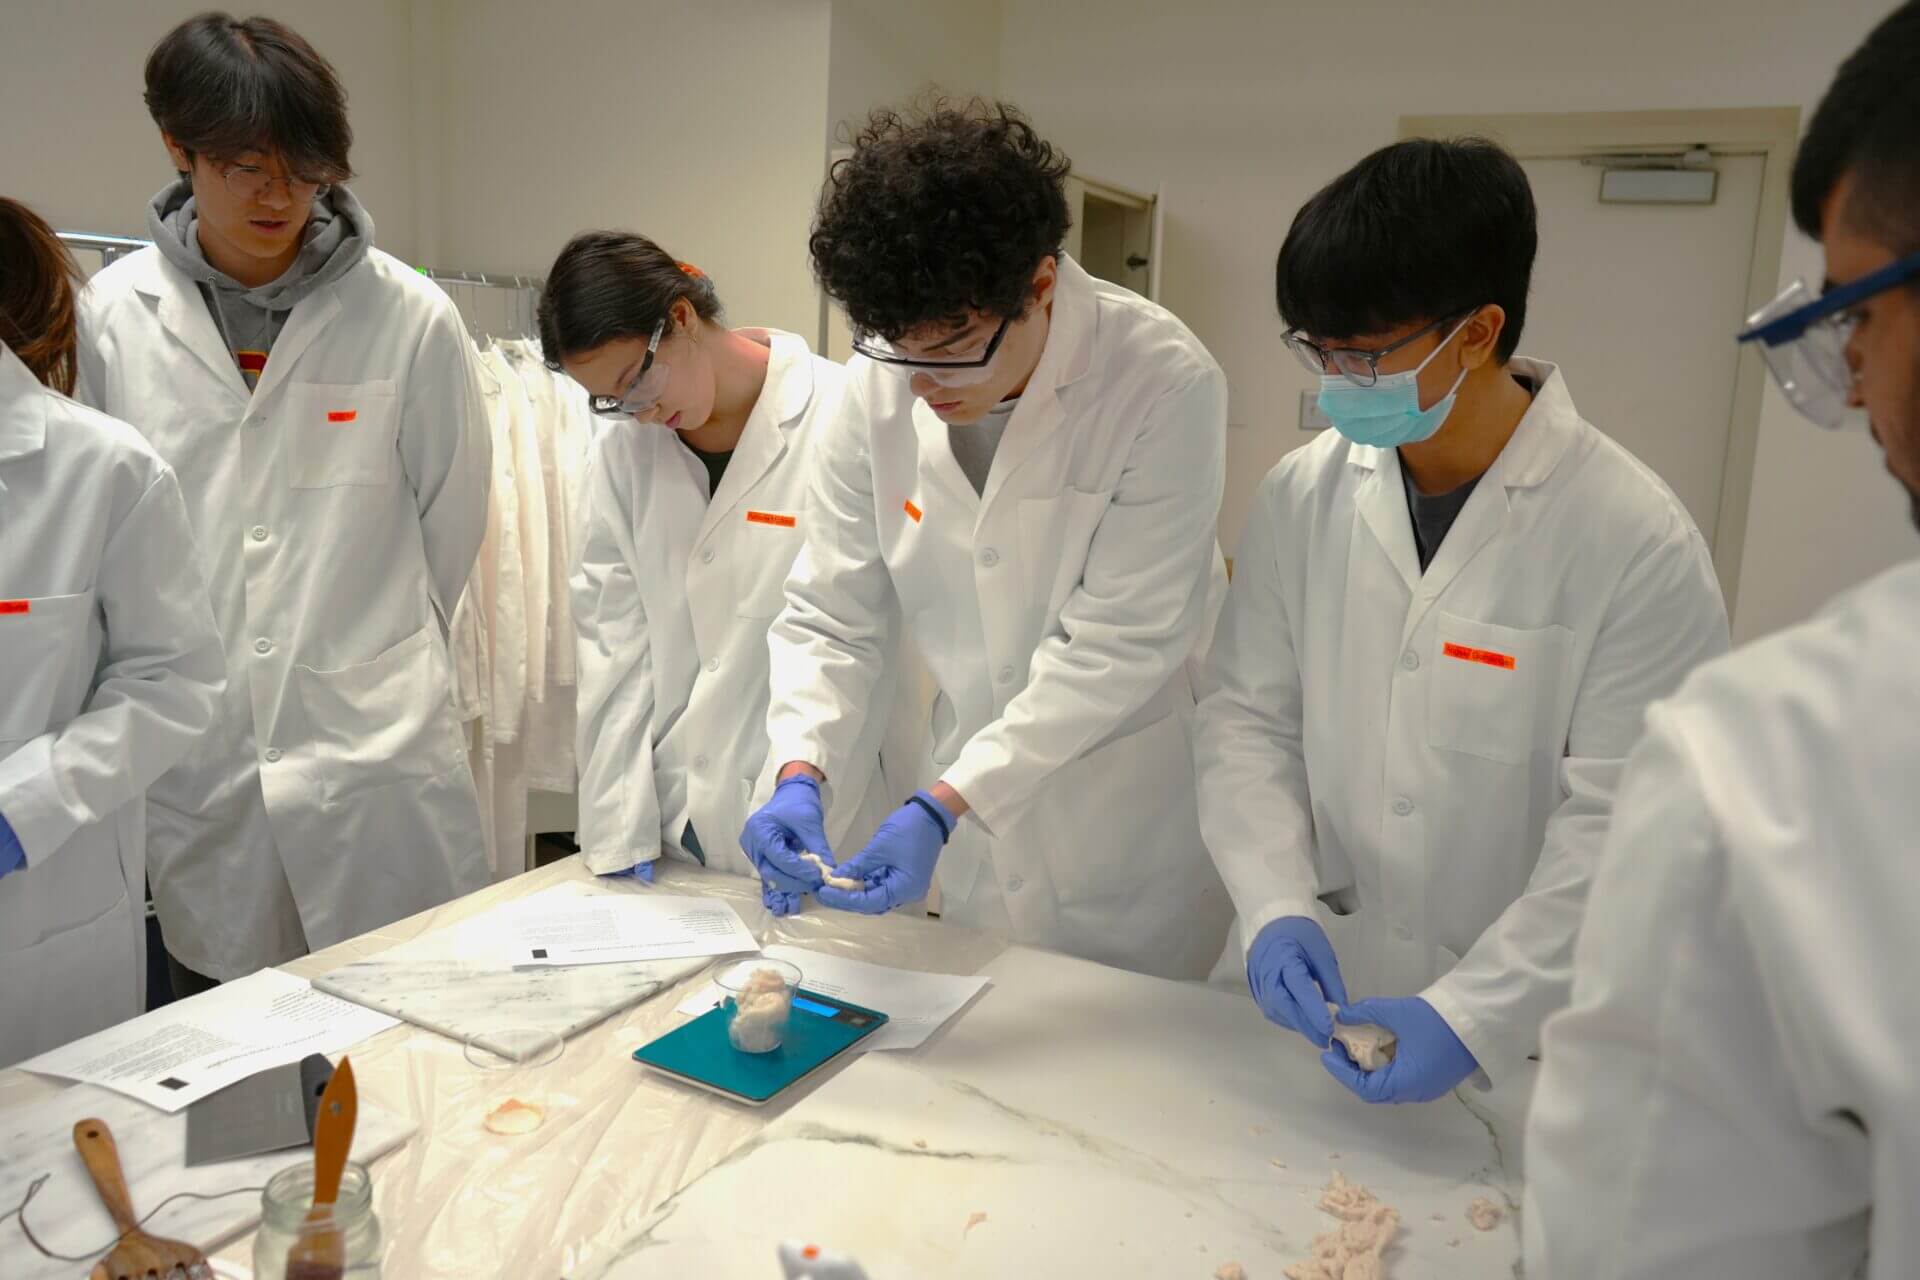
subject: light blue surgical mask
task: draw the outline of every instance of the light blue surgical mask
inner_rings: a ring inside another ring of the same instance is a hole
[[[1386,449],[1422,442],[1436,434],[1451,413],[1466,375],[1465,369],[1447,393],[1430,408],[1421,409],[1418,375],[1464,328],[1472,316],[1464,320],[1414,370],[1379,376],[1372,386],[1361,387],[1339,373],[1322,374],[1318,405],[1339,433],[1355,443]]]

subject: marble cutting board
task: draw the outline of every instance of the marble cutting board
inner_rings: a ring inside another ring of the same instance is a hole
[[[1503,1116],[1522,1115],[1532,1070],[1493,1106],[1464,1092],[1426,1106],[1368,1107],[1326,1075],[1310,1045],[1267,1024],[1248,999],[1015,948],[986,968],[995,983],[974,1008],[920,1052],[864,1056],[664,1204],[622,1243],[603,1274],[625,1280],[677,1275],[756,1280],[771,1273],[780,1240],[805,1240],[854,1255],[875,1280],[1024,1276],[1210,1277],[1229,1260],[1264,1280],[1306,1256],[1313,1237],[1339,1224],[1316,1208],[1321,1189],[1337,1169],[1399,1209],[1405,1226],[1387,1260],[1394,1280],[1511,1275],[1519,1263],[1517,1133]],[[1509,1210],[1494,1232],[1475,1232],[1464,1211],[1480,1195]]]
[[[554,895],[592,895],[591,886],[565,882],[534,897],[516,900],[451,928],[435,931],[374,956],[311,979],[318,989],[459,1041],[473,1035],[484,1044],[487,1033],[510,1027],[533,1027],[567,1038],[703,969],[713,961],[704,958],[538,969],[511,969],[500,954],[505,914]]]
[[[136,1214],[151,1213],[167,1196],[182,1192],[210,1194],[242,1188],[260,1188],[281,1168],[312,1161],[312,1150],[304,1148],[190,1169],[185,1166],[186,1112],[169,1115],[130,1098],[88,1085],[75,1085],[47,1101],[0,1110],[0,1214],[25,1201],[31,1183],[42,1174],[51,1175],[25,1212],[36,1239],[54,1253],[73,1255],[110,1246],[117,1233],[75,1149],[71,1129],[82,1118],[104,1120],[114,1135]],[[259,1191],[209,1200],[176,1200],[144,1227],[154,1235],[193,1243],[208,1253],[251,1229],[260,1219]],[[86,1265],[44,1259],[28,1244],[16,1219],[0,1220],[0,1254],[8,1280],[71,1280],[86,1273]],[[413,1124],[362,1102],[351,1157],[364,1164],[397,1148],[417,1131]]]

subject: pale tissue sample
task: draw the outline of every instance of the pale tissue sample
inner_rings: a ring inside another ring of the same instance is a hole
[[[525,1103],[517,1099],[509,1098],[489,1113],[485,1118],[484,1125],[490,1132],[505,1136],[515,1136],[529,1133],[540,1127],[544,1120],[544,1110],[536,1104]]]
[[[1503,1216],[1502,1209],[1486,1197],[1479,1197],[1472,1201],[1467,1210],[1467,1218],[1476,1230],[1483,1232],[1490,1231],[1498,1225]]]
[[[963,1236],[978,1226],[988,1221],[988,1215],[983,1212],[974,1212],[969,1217],[967,1224],[963,1231]]]
[[[1381,1203],[1369,1189],[1350,1183],[1342,1173],[1335,1172],[1320,1201],[1321,1209],[1343,1220],[1341,1227],[1315,1238],[1309,1258],[1284,1269],[1286,1280],[1386,1280],[1383,1255],[1401,1226],[1399,1211]]]
[[[771,1052],[782,1043],[791,1008],[791,995],[786,980],[778,970],[763,968],[753,972],[745,986],[735,998],[736,1008],[728,1029],[730,1038],[736,1048],[749,1053]]]
[[[809,851],[802,854],[803,859],[814,864],[819,871],[826,886],[850,892],[863,890],[867,887],[864,882],[857,879],[835,875],[834,868],[830,867],[821,856]]]
[[[1248,1274],[1243,1266],[1237,1262],[1228,1262],[1221,1265],[1214,1273],[1214,1280],[1248,1280]]]
[[[1357,1067],[1364,1071],[1371,1072],[1392,1061],[1396,1053],[1397,1037],[1391,1030],[1372,1024],[1347,1025],[1336,1022],[1332,1038],[1342,1044]],[[1328,1002],[1327,1009],[1331,1018],[1337,1011],[1338,1006]]]

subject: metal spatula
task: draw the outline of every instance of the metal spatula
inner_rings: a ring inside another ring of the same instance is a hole
[[[74,1125],[74,1142],[102,1201],[123,1237],[91,1273],[91,1280],[147,1280],[150,1276],[166,1280],[216,1280],[204,1252],[186,1243],[155,1237],[139,1229],[112,1133],[103,1120],[87,1118]]]

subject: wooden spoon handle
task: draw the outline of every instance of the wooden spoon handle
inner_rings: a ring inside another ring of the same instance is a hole
[[[73,1134],[75,1145],[105,1206],[122,1235],[136,1231],[138,1224],[124,1177],[115,1139],[106,1123],[98,1119],[84,1119],[74,1125]]]
[[[315,1165],[314,1216],[336,1203],[357,1120],[357,1090],[350,1059],[343,1056],[322,1097],[316,1121],[314,1139]]]

